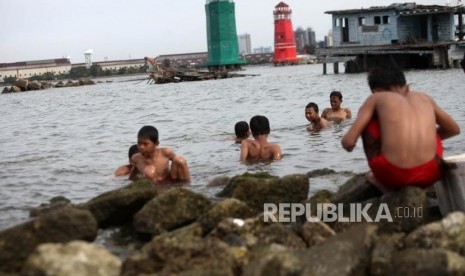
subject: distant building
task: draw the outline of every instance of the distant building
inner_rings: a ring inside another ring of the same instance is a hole
[[[66,58],[62,58],[58,59],[54,59],[8,63],[0,63],[0,82],[4,82],[5,77],[23,78],[26,79],[33,76],[41,75],[45,73],[52,73],[56,75],[63,74],[69,74],[71,68],[78,67],[86,67],[86,63],[77,63],[71,64],[70,60]],[[93,62],[93,65],[99,65],[104,70],[118,70],[124,67],[127,68],[133,67],[138,68],[145,65],[145,59],[132,59],[130,60],[117,60],[111,61]]]
[[[253,54],[258,54],[273,53],[273,51],[272,47],[265,47],[261,46],[263,47],[258,47],[253,49]]]
[[[361,72],[369,70],[378,64],[391,64],[403,68],[448,68],[457,64],[460,57],[460,45],[465,45],[463,38],[463,18],[465,11],[464,6],[418,5],[412,1],[408,3],[397,3],[386,6],[376,6],[368,8],[328,11],[324,13],[332,15],[332,35],[333,47],[329,48],[317,48],[317,54],[324,57],[324,74],[326,70],[326,63],[334,63],[334,72],[338,72],[337,66],[339,62],[344,62],[346,72]],[[328,47],[332,43],[329,35],[325,40]],[[456,15],[458,19],[458,26],[455,25]]]
[[[306,32],[307,34],[308,40],[307,44],[310,45],[316,46],[317,45],[316,41],[316,37],[315,33],[312,28],[307,28]]]
[[[297,52],[301,54],[305,53],[305,46],[312,45],[310,46],[315,46],[317,45],[316,40],[315,33],[312,28],[308,28],[305,30],[300,27],[296,29],[294,33],[295,37],[296,45]]]
[[[143,59],[131,59],[127,60],[118,60],[94,62],[91,64],[100,66],[102,70],[118,70],[122,68],[138,68],[145,65],[145,60]],[[75,63],[77,64],[72,64],[72,67],[78,67],[85,66],[87,69],[87,63]]]
[[[332,32],[329,32],[327,36],[324,37],[324,43],[323,47],[333,47],[333,37]]]
[[[23,78],[27,78],[38,75],[41,75],[48,72],[56,74],[64,74],[69,72],[72,66],[69,59],[63,58],[58,59],[54,59],[31,61],[20,62],[10,63],[0,63],[0,81],[4,82],[4,78],[8,77]]]
[[[294,34],[297,53],[301,54],[305,51],[304,50],[305,45],[308,45],[308,35],[307,33],[303,28],[299,27],[295,30]]]
[[[239,54],[243,55],[244,54],[248,54],[252,53],[251,43],[251,39],[250,34],[241,34],[243,35],[238,35],[238,42]]]
[[[363,46],[422,43],[426,42],[453,41],[455,36],[454,15],[457,7],[433,5],[418,5],[414,3],[404,3],[379,7],[379,6],[361,9],[326,11],[325,14],[332,14],[332,26],[334,45],[336,47],[347,45],[356,46]]]

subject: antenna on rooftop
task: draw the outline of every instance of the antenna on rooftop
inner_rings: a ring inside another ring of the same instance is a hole
[[[85,65],[88,70],[92,65],[91,56],[93,52],[93,49],[89,49],[84,52],[85,58]]]

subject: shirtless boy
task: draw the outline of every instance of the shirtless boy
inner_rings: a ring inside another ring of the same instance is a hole
[[[240,121],[235,124],[235,135],[236,133],[235,143],[236,143],[240,144],[243,140],[247,139],[250,135],[250,131],[249,124],[246,122],[244,121]]]
[[[372,94],[368,97],[360,108],[356,120],[341,141],[343,148],[350,152],[355,147],[358,137],[362,135],[365,153],[372,173],[367,175],[369,180],[383,192],[401,188],[412,185],[422,187],[428,187],[441,178],[440,164],[443,152],[442,140],[461,133],[457,123],[443,110],[436,103],[432,98],[425,93],[410,91],[402,71],[395,68],[375,68],[368,74],[368,81]]]
[[[159,147],[158,130],[152,126],[143,126],[138,133],[138,147],[139,153],[135,154],[131,159],[132,163],[134,164],[134,168],[131,172],[130,179],[134,180],[138,178],[145,178],[155,183],[161,183],[165,181],[173,181],[177,180],[182,181],[188,181],[190,178],[190,171],[184,158],[176,155],[171,149]]]
[[[352,116],[351,111],[349,108],[342,108],[341,106],[342,100],[342,96],[341,92],[337,91],[332,91],[330,94],[330,100],[331,108],[325,108],[321,114],[321,118],[338,123],[346,119],[351,119]]]
[[[268,119],[265,116],[257,115],[252,117],[250,121],[250,127],[254,140],[243,140],[241,144],[241,150],[240,161],[257,161],[262,160],[266,161],[271,160],[277,160],[281,159],[281,148],[276,144],[267,142],[268,135],[270,134],[270,127]]]
[[[132,169],[133,165],[131,159],[131,158],[134,154],[138,152],[138,148],[136,143],[129,148],[128,153],[129,162],[127,165],[123,165],[117,168],[115,172],[114,171],[114,175],[118,177],[128,175]]]
[[[305,115],[306,119],[310,122],[310,125],[306,128],[310,131],[318,131],[325,128],[329,128],[330,126],[329,122],[325,119],[320,117],[319,114],[319,109],[317,104],[313,102],[311,102],[306,106],[305,111]]]

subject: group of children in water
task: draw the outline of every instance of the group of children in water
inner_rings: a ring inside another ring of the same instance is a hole
[[[439,107],[431,97],[423,93],[410,91],[402,71],[395,67],[374,68],[368,75],[368,83],[372,93],[360,107],[358,115],[346,135],[342,138],[341,143],[345,150],[352,151],[359,137],[362,137],[363,146],[371,171],[366,178],[383,192],[409,185],[424,187],[430,186],[442,177],[441,166],[443,150],[441,141],[460,133],[457,123],[444,111]],[[159,147],[158,132],[154,126],[143,126],[137,135],[137,144],[129,148],[129,164],[115,170],[115,176],[129,175],[130,180],[145,178],[155,183],[162,183],[176,181],[189,181],[190,177],[189,167],[183,157],[175,154],[171,149]],[[240,161],[255,162],[261,160],[280,160],[282,155],[280,146],[267,140],[270,133],[269,121],[265,116],[257,115],[250,119],[250,125],[243,121],[236,123],[235,128],[236,137],[235,142],[241,144]],[[320,115],[318,105],[312,102],[305,107],[305,115],[309,123],[308,131],[317,131],[331,127],[329,121],[337,123],[352,118],[351,109],[341,107],[342,95],[338,90],[330,93],[330,108],[325,108]],[[251,133],[254,139],[247,139]]]

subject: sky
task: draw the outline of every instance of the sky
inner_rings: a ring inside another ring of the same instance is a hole
[[[89,49],[93,50],[92,61],[137,59],[146,56],[155,57],[159,55],[207,51],[205,0],[38,0],[0,0],[0,27],[0,63],[4,63],[69,57],[72,63],[84,63],[84,52]],[[315,31],[317,40],[322,40],[331,28],[331,15],[325,14],[326,11],[365,8],[373,6],[385,6],[395,3],[414,2],[414,0],[406,1],[380,0],[285,0],[292,10],[292,21],[293,27],[311,28]],[[251,37],[252,48],[273,46],[274,37],[273,10],[280,0],[235,0],[237,34],[249,33]],[[457,0],[416,0],[417,4],[428,5],[435,4],[439,5],[456,4]]]

